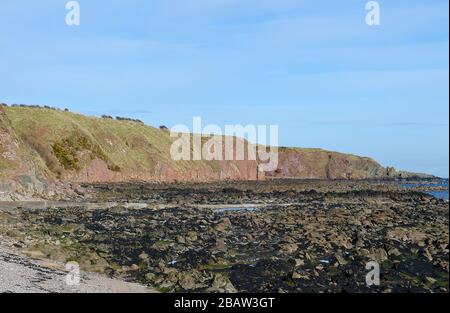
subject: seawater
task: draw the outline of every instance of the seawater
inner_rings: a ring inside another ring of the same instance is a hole
[[[422,187],[445,187],[445,190],[434,190],[424,191],[424,193],[428,194],[438,199],[443,199],[448,201],[449,199],[449,180],[447,179],[443,179],[441,180],[432,182],[416,183],[401,183],[400,185],[407,188]]]

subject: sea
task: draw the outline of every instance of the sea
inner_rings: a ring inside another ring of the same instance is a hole
[[[440,180],[426,181],[422,182],[406,183],[405,182],[399,183],[404,187],[408,188],[423,187],[443,187],[446,189],[442,190],[427,190],[423,192],[430,195],[431,195],[436,198],[441,199],[443,199],[449,201],[449,180],[447,179],[438,179]]]

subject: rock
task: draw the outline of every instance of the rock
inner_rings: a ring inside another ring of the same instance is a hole
[[[180,235],[177,235],[176,237],[176,241],[181,244],[185,244],[186,242],[185,237]]]
[[[280,244],[279,247],[280,251],[285,254],[291,254],[298,250],[298,245],[293,243],[282,243],[284,244]]]
[[[428,249],[424,249],[423,254],[430,262],[433,260],[433,256],[431,254]]]
[[[175,268],[171,267],[167,267],[164,271],[164,274],[166,274],[168,279],[171,281],[176,283],[183,273],[177,272],[179,271]]]
[[[142,252],[139,256],[140,259],[145,261],[148,260],[149,257],[148,254],[147,254],[144,252]]]
[[[293,280],[294,279],[298,279],[302,278],[302,275],[295,271],[294,271],[292,275]]]
[[[364,247],[364,240],[360,237],[358,237],[356,243],[356,247],[360,248],[363,247]]]
[[[378,262],[379,263],[381,263],[387,260],[388,258],[387,252],[382,248],[378,248],[371,254],[374,260]]]
[[[295,266],[298,267],[304,266],[305,263],[303,259],[295,259]]]
[[[435,284],[436,283],[436,279],[435,279],[431,277],[426,277],[426,279],[425,277],[426,281],[432,284]]]
[[[130,268],[132,269],[130,270],[138,270],[139,268],[139,266],[135,264],[132,264]]]
[[[357,251],[358,255],[363,256],[368,258],[372,258],[370,251],[365,248],[359,248],[361,249],[357,249]]]
[[[392,248],[388,251],[388,255],[391,256],[399,256],[401,255],[400,251],[396,248]]]
[[[353,244],[349,241],[347,240],[343,242],[342,245],[348,250],[352,249],[353,248]]]
[[[218,274],[217,273],[214,277],[213,282],[213,287],[219,289],[225,286],[227,282],[222,275]]]
[[[339,254],[336,254],[335,257],[339,264],[340,265],[345,265],[349,263]]]
[[[174,283],[170,281],[166,280],[163,281],[159,284],[159,288],[164,289],[172,290],[174,286]]]
[[[177,272],[178,272],[176,268],[170,267],[166,267],[162,272],[165,274],[175,274],[175,276]]]
[[[76,186],[75,187],[74,185],[73,190],[77,195],[84,196],[86,195],[86,190],[80,186],[78,185]]]
[[[44,258],[45,256],[45,255],[42,251],[38,250],[28,250],[24,252],[24,253],[31,258],[36,259]]]
[[[197,240],[198,238],[197,232],[193,231],[189,231],[187,234],[186,239],[187,239],[192,242]]]
[[[235,288],[226,275],[221,273],[218,273],[214,275],[212,287],[214,291],[222,291],[222,290],[228,293],[232,293],[237,292],[236,288]]]
[[[219,231],[220,232],[224,232],[228,230],[232,226],[231,222],[229,218],[222,218],[219,223],[215,226],[215,230]]]
[[[215,249],[219,250],[220,251],[226,251],[227,249],[225,241],[223,238],[219,238],[221,239],[216,239]]]
[[[167,267],[165,263],[162,261],[161,260],[158,264],[158,265],[155,269],[155,271],[159,272],[163,272],[165,271]]]
[[[192,273],[187,272],[189,273],[185,273],[182,275],[181,276],[179,280],[179,283],[183,289],[188,290],[190,290],[195,289],[196,285],[196,283],[195,279],[192,274]]]
[[[223,288],[227,285],[229,281],[228,277],[221,273],[216,273],[214,276],[212,286],[217,289],[219,289]]]
[[[238,292],[236,288],[234,286],[229,280],[225,286],[225,292],[228,293],[234,293]]]
[[[0,220],[8,221],[0,229],[1,235],[23,241],[22,250],[41,250],[45,256],[63,260],[75,255],[83,268],[105,269],[105,274],[145,283],[162,291],[219,292],[272,292],[278,290],[297,292],[313,290],[319,292],[365,292],[365,264],[370,261],[378,261],[385,277],[381,286],[370,291],[441,292],[443,274],[448,272],[448,205],[440,201],[433,204],[421,202],[419,193],[411,191],[392,192],[383,190],[397,187],[382,183],[372,189],[369,182],[348,182],[341,187],[339,182],[320,182],[318,190],[296,191],[306,189],[303,184],[283,182],[279,189],[273,181],[267,184],[255,183],[262,195],[254,191],[230,191],[226,197],[215,191],[222,183],[200,184],[185,190],[182,183],[174,186],[138,184],[102,184],[107,191],[98,201],[117,201],[117,206],[102,208],[105,204],[98,202],[99,209],[77,203],[75,207],[61,208],[56,205],[50,210],[33,209],[0,210]],[[252,200],[265,206],[255,211],[239,211],[221,212],[189,206],[177,207],[175,201],[179,198],[195,204],[242,203]],[[354,220],[364,221],[362,210],[367,208],[373,211],[368,219],[372,227],[357,226]],[[146,208],[126,208],[118,200],[133,203],[138,200],[149,204]],[[425,247],[419,248],[416,242],[423,241]],[[121,264],[128,264],[124,271],[120,271]],[[293,188],[291,196],[285,191]],[[109,263],[103,264],[99,255]],[[239,182],[225,183],[240,186]],[[393,262],[379,263],[388,259]],[[54,245],[58,239],[61,245]]]
[[[16,243],[18,242],[14,243],[13,244],[12,243],[13,247],[21,249],[22,247],[23,249],[23,245],[20,243]],[[0,236],[1,239],[3,237],[1,236]],[[59,240],[56,241],[59,242]],[[55,243],[57,246],[56,242]]]
[[[151,282],[153,282],[156,276],[155,274],[149,272],[149,274],[148,272],[145,276],[146,281]]]

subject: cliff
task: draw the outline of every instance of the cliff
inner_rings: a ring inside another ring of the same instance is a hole
[[[257,173],[258,162],[250,160],[234,161],[174,161],[170,156],[170,147],[176,138],[171,138],[168,130],[153,128],[135,120],[90,117],[56,109],[0,105],[0,196],[15,190],[23,194],[38,194],[52,186],[69,182],[165,181],[255,180],[263,177]],[[372,159],[318,149],[279,148],[279,163],[276,171],[266,173],[266,177],[279,178],[340,179],[390,178],[409,175],[405,172],[397,172],[391,168],[385,168]]]

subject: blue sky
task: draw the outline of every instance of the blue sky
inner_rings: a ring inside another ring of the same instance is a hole
[[[381,0],[381,26],[371,28],[365,24],[365,0],[136,0],[81,0],[81,26],[71,28],[65,24],[65,0],[1,0],[2,26],[0,32],[0,102],[12,103],[47,104],[90,115],[109,114],[136,117],[151,125],[192,124],[192,116],[202,116],[204,124],[279,124],[279,145],[323,148],[373,157],[381,163],[405,170],[425,172],[448,177],[449,121],[449,65],[448,0]]]

